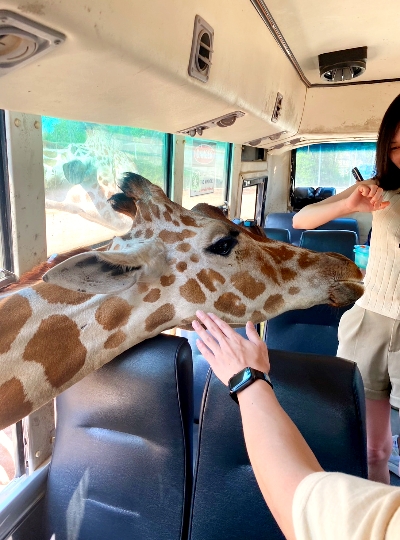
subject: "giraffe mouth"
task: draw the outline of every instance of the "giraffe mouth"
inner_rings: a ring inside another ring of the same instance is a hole
[[[364,287],[360,279],[352,278],[354,279],[340,280],[335,281],[335,282],[331,288],[329,296],[329,304],[335,307],[341,307],[349,304],[354,302],[360,298],[364,292]]]

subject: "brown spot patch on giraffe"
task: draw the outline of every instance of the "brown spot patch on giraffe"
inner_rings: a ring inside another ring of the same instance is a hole
[[[261,322],[265,320],[265,316],[262,312],[258,311],[254,311],[250,318],[252,322],[257,323]]]
[[[180,226],[180,225],[179,221],[175,220],[172,220],[172,222],[176,227]]]
[[[183,241],[184,240],[191,237],[196,236],[197,233],[194,232],[187,229],[182,230],[184,231],[179,232],[175,232],[164,230],[163,230],[159,233],[159,237],[167,244],[171,244]]]
[[[273,247],[268,249],[269,254],[273,257],[276,262],[282,262],[287,261],[291,259],[295,256],[296,253],[293,248],[288,247],[284,245],[283,245],[276,248]]]
[[[235,274],[231,277],[231,281],[234,287],[238,290],[245,296],[253,300],[263,293],[266,287],[264,283],[255,279],[248,271],[243,271]]]
[[[113,250],[117,250],[117,251],[121,249],[121,248],[120,244],[116,244],[113,248]]]
[[[150,209],[154,216],[158,219],[160,219],[160,211],[159,207],[155,204],[151,202],[149,204]]]
[[[110,335],[107,339],[104,345],[105,350],[106,349],[111,349],[115,348],[119,346],[125,341],[127,336],[126,335],[123,331],[119,330],[118,331]]]
[[[288,281],[293,280],[297,276],[297,272],[289,268],[283,267],[285,268],[281,268],[281,276],[284,282]]]
[[[112,330],[125,325],[128,321],[133,308],[127,301],[118,297],[110,297],[101,304],[96,311],[95,316],[97,322],[106,330]]]
[[[135,230],[134,237],[134,238],[138,238],[142,236],[143,235],[143,231],[141,230],[137,230],[136,232]]]
[[[168,303],[161,306],[148,317],[145,321],[145,330],[148,332],[152,332],[162,325],[170,321],[174,318],[175,314],[175,309],[173,305]]]
[[[137,289],[139,294],[143,294],[148,291],[149,287],[148,283],[140,282],[138,283],[137,284]]]
[[[123,240],[130,240],[132,237],[132,231],[128,231],[128,232],[121,236],[119,237]]]
[[[144,237],[147,239],[149,239],[154,235],[154,231],[151,229],[146,229]]]
[[[212,292],[215,292],[217,289],[215,283],[225,284],[225,278],[219,273],[212,269],[204,269],[199,272],[196,276],[199,280],[206,288]]]
[[[188,243],[181,243],[183,244],[179,244],[176,248],[176,250],[182,252],[186,252],[190,251],[191,247],[192,246]]]
[[[172,222],[172,218],[169,212],[165,211],[163,214],[164,219],[168,222]]]
[[[300,288],[298,287],[290,287],[288,291],[289,294],[291,295],[295,295],[299,293],[300,292]]]
[[[32,311],[29,300],[18,294],[14,294],[0,302],[1,335],[0,336],[0,354],[8,352],[12,344],[25,324],[32,315]]]
[[[1,399],[0,404],[2,412],[2,422],[0,426],[0,430],[16,422],[31,413],[33,409],[33,405],[26,397],[22,383],[16,378],[14,377],[9,380],[0,386],[0,393]]]
[[[236,295],[229,292],[222,295],[214,302],[214,306],[218,311],[232,315],[238,317],[244,317],[246,310],[246,306],[242,303],[240,298]]]
[[[197,228],[201,226],[198,224],[197,223],[193,217],[186,215],[181,214],[180,217],[181,220],[184,225],[187,226],[195,227]]]
[[[279,281],[277,272],[275,268],[266,260],[264,259],[260,261],[261,264],[256,266],[259,266],[262,274],[267,277],[271,279],[274,283],[279,284]]]
[[[143,219],[148,222],[151,222],[152,220],[151,213],[150,215],[149,209],[146,204],[141,202],[142,201],[138,201],[137,204],[138,208]]]
[[[160,281],[161,285],[164,287],[166,287],[172,285],[175,281],[176,277],[172,274],[168,276],[161,276]]]
[[[34,286],[34,290],[45,300],[51,304],[58,304],[56,303],[71,305],[78,305],[84,303],[94,296],[93,294],[89,294],[77,292],[70,290],[64,288],[57,285],[44,283],[40,283]]]
[[[171,214],[175,213],[174,212],[173,208],[170,205],[166,204],[164,205],[167,211]]]
[[[199,262],[199,260],[200,260],[198,255],[196,254],[191,254],[190,259],[191,261],[195,263]]]
[[[202,304],[206,302],[206,297],[200,286],[196,280],[191,277],[186,283],[179,288],[180,293],[182,297],[190,303],[198,304]]]
[[[298,261],[299,267],[302,269],[304,269],[314,265],[317,261],[317,257],[313,254],[306,252],[304,252],[300,254]]]
[[[43,366],[46,375],[51,385],[57,388],[60,387],[70,380],[83,366],[85,362],[87,350],[79,339],[80,331],[77,324],[68,317],[64,315],[52,315],[42,321],[38,329],[35,334],[28,343],[23,353],[23,359],[27,361],[33,361]]]
[[[152,289],[151,289],[147,295],[143,298],[143,301],[146,302],[152,303],[158,301],[161,295],[160,289],[156,288]]]
[[[284,304],[284,300],[281,294],[276,294],[274,295],[270,295],[267,299],[263,307],[264,310],[268,313],[273,313],[277,311],[282,308]]]
[[[176,264],[176,269],[180,272],[184,272],[187,268],[187,263],[182,261]]]

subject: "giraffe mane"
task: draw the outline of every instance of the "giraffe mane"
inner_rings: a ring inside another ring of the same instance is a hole
[[[228,224],[232,229],[241,231],[251,236],[259,241],[264,238],[268,240],[264,231],[263,228],[256,225],[248,227],[245,227],[241,225],[237,225],[232,222],[226,217],[221,209],[217,207],[210,205],[206,203],[200,203],[192,208],[192,212],[193,211],[203,216],[218,220],[223,221]]]

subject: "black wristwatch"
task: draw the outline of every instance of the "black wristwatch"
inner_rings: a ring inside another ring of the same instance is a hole
[[[228,384],[230,392],[230,395],[235,402],[238,403],[237,393],[245,389],[254,382],[259,379],[263,380],[269,384],[273,389],[273,386],[269,377],[266,373],[260,371],[253,368],[247,367],[242,370],[230,378]]]

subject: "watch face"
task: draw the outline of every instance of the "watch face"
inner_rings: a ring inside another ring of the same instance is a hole
[[[250,368],[246,368],[240,372],[232,377],[229,382],[229,386],[231,391],[234,392],[246,385],[246,383],[250,381],[252,378],[252,374]]]

